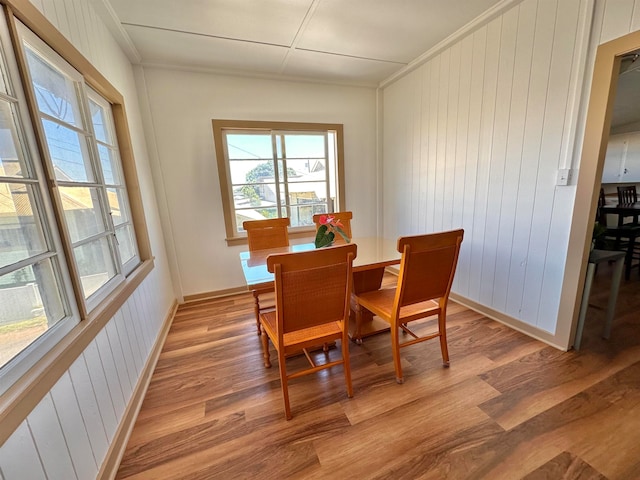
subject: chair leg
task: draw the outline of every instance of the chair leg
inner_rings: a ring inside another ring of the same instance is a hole
[[[395,371],[396,377],[396,382],[399,384],[405,383],[404,382],[402,370],[400,358],[400,348],[398,334],[399,327],[395,323],[391,325],[391,331],[392,351]]]
[[[279,367],[283,397],[285,412],[286,419],[289,420],[292,418],[290,407],[288,389],[288,380],[286,370],[285,358],[284,353],[278,352],[278,357]]]
[[[264,364],[265,368],[269,368],[272,366],[270,361],[269,342],[268,336],[266,332],[262,326],[261,333],[261,341],[263,350]]]
[[[438,315],[439,331],[440,335],[439,337],[442,355],[443,361],[443,367],[448,367],[450,366],[448,350],[446,334],[446,313],[444,310]]]
[[[257,335],[261,335],[260,322],[260,312],[259,297],[259,293],[255,290],[252,291],[252,292],[254,299],[254,315],[255,313],[257,331]]]
[[[342,353],[344,373],[345,377],[345,381],[347,388],[347,393],[349,398],[353,398],[353,389],[352,385],[350,365],[349,352],[349,343],[348,336],[344,335],[341,342],[342,344]]]

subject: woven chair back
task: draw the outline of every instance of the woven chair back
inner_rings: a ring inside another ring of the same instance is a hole
[[[289,245],[288,230],[290,223],[290,218],[279,218],[275,219],[271,219],[247,221],[243,222],[243,227],[247,234],[249,250],[252,251],[273,248],[284,247]]]

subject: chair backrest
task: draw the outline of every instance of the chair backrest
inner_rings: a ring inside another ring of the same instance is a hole
[[[602,207],[606,206],[606,199],[604,190],[601,186],[599,194],[596,216],[596,220],[603,226],[607,226],[606,214],[602,211]]]
[[[243,227],[247,234],[249,250],[252,251],[281,247],[285,247],[289,245],[288,230],[290,223],[290,218],[277,218],[275,219],[255,220],[243,222]]]
[[[637,196],[636,188],[635,184],[630,186],[617,186],[618,198],[618,204],[626,204],[635,203],[638,201]]]
[[[399,307],[429,300],[441,299],[446,303],[451,289],[464,232],[463,229],[417,236],[402,237],[398,239],[398,251],[402,253],[402,257],[396,293],[396,305]]]
[[[352,237],[351,222],[353,215],[351,211],[344,211],[342,212],[336,212],[324,214],[317,214],[313,215],[313,221],[316,227],[316,232],[320,225],[320,218],[324,215],[330,215],[334,217],[341,222],[343,226],[342,229],[345,233],[345,234],[350,240]],[[334,240],[334,244],[340,244],[345,243],[344,239],[340,235],[336,235]]]
[[[278,332],[283,334],[331,322],[348,320],[349,314],[352,277],[352,263],[357,254],[357,247],[354,243],[308,251],[270,255],[267,259],[267,269],[274,274],[276,297],[276,312],[278,324]]]

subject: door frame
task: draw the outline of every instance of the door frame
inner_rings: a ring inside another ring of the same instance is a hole
[[[573,345],[584,284],[600,185],[602,176],[617,85],[618,72],[620,68],[621,56],[640,48],[640,30],[597,46],[586,119],[572,221],[569,237],[567,261],[565,268],[557,324],[556,338],[568,348]],[[571,322],[561,320],[570,318]]]

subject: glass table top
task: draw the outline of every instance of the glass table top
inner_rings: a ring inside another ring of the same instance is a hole
[[[357,255],[354,260],[353,267],[354,272],[398,264],[402,256],[397,250],[397,240],[375,237],[353,238],[351,242],[357,244]],[[239,253],[243,272],[247,286],[252,287],[259,285],[273,283],[273,274],[267,270],[266,261],[267,257],[272,254],[307,251],[315,249],[314,243],[304,243],[285,247],[251,252],[247,251]]]

